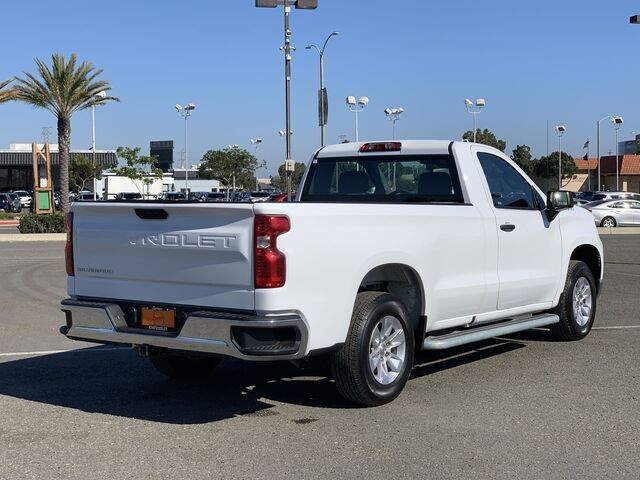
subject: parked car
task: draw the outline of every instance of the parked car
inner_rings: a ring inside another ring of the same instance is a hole
[[[86,191],[75,194],[72,201],[94,201],[94,196],[93,192],[89,192]],[[101,200],[101,199],[100,195],[96,195],[95,200]]]
[[[22,209],[22,205],[20,199],[20,198],[17,194],[13,193],[7,193],[7,194],[12,201],[13,205],[13,212],[16,213],[20,213]]]
[[[605,264],[601,242],[590,213],[574,206],[569,192],[551,192],[546,196],[506,154],[487,145],[445,141],[397,141],[342,144],[324,147],[313,154],[295,202],[231,204],[115,203],[106,208],[92,203],[75,203],[68,217],[70,235],[65,249],[69,298],[60,303],[67,319],[60,331],[71,339],[135,346],[161,373],[178,378],[205,378],[224,356],[254,361],[296,360],[315,355],[329,355],[337,389],[349,401],[374,406],[392,401],[401,392],[411,373],[414,350],[441,350],[533,328],[548,327],[556,338],[577,341],[587,336],[592,327]]]
[[[200,201],[205,202],[225,202],[226,200],[226,194],[221,192],[204,192],[204,194],[200,197]]]
[[[592,213],[596,225],[603,227],[630,226],[636,226],[640,225],[640,200],[605,200],[588,203],[584,208]]]
[[[115,197],[115,200],[124,201],[135,201],[142,200],[143,198],[141,194],[137,192],[120,192],[122,193],[118,193]]]
[[[278,203],[287,201],[287,193],[274,193],[270,195],[270,197],[266,200],[269,202],[278,202]]]
[[[10,213],[14,211],[14,205],[13,201],[9,195],[10,194],[4,193],[0,193],[0,212],[3,212]]]
[[[591,202],[596,201],[610,200],[617,199],[631,199],[640,200],[640,194],[631,192],[623,192],[614,191],[610,192],[595,192],[588,198],[584,197]]]
[[[32,197],[27,190],[14,190],[12,193],[16,194],[20,199],[21,206],[24,208],[29,208],[31,205],[32,201]]]
[[[166,192],[162,194],[161,198],[162,200],[173,201],[186,200],[186,194],[182,192]]]
[[[245,192],[240,201],[245,202],[264,202],[268,200],[270,196],[270,192],[255,191],[250,192]]]
[[[233,202],[246,202],[249,196],[250,196],[250,192],[240,191],[235,191],[237,192],[232,192],[230,195],[230,201]]]

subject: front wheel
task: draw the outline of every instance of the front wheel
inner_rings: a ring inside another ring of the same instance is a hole
[[[596,285],[592,272],[584,262],[572,260],[569,264],[565,286],[558,305],[552,312],[560,316],[560,322],[551,328],[552,333],[559,339],[570,341],[580,340],[587,336],[591,329],[595,318],[597,297]]]
[[[616,220],[612,217],[605,217],[601,222],[601,227],[616,227]]]
[[[187,356],[168,353],[160,353],[149,356],[152,364],[159,372],[171,378],[178,380],[184,380],[188,381],[205,379],[211,376],[214,370],[222,360],[216,357],[202,356],[191,357]]]
[[[363,292],[357,295],[350,328],[345,344],[339,351],[332,355],[331,362],[332,370],[336,385],[341,395],[347,400],[367,406],[376,406],[390,402],[398,396],[406,384],[413,364],[414,338],[413,330],[408,322],[406,309],[400,300],[394,296],[385,292]]]

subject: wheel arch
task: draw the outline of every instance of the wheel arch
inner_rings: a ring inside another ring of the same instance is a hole
[[[584,244],[576,247],[572,252],[570,260],[576,260],[584,262],[589,268],[596,282],[598,292],[601,286],[602,262],[602,258],[598,249],[594,246],[590,244]]]
[[[398,297],[403,303],[407,309],[411,324],[415,330],[421,327],[421,323],[424,319],[426,308],[425,290],[419,274],[411,267],[405,264],[399,263],[387,263],[375,267],[369,270],[360,282],[358,289],[358,293],[365,291],[385,291]]]

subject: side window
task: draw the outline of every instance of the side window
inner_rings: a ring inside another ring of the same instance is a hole
[[[536,209],[536,203],[533,190],[530,185],[514,168],[501,158],[488,153],[481,152],[477,155],[489,186],[494,205],[496,208],[513,208]]]
[[[625,202],[618,202],[614,203],[609,206],[610,208],[614,208],[618,209],[625,208]]]
[[[634,209],[640,210],[640,202],[636,201],[632,201],[634,202],[631,202],[631,208]]]

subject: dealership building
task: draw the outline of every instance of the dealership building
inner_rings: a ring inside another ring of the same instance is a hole
[[[32,148],[31,144],[11,144],[8,150],[0,150],[0,189],[33,189],[34,185],[33,171]],[[94,158],[96,163],[104,169],[108,169],[117,165],[117,156],[115,151],[111,150],[96,150],[95,157],[91,150],[79,150],[73,149],[70,153],[71,157],[85,156],[90,159]],[[60,173],[58,146],[57,144],[51,144],[50,149],[52,169],[53,184],[55,189],[59,189],[59,171]],[[38,148],[43,148],[43,144],[38,144]]]

